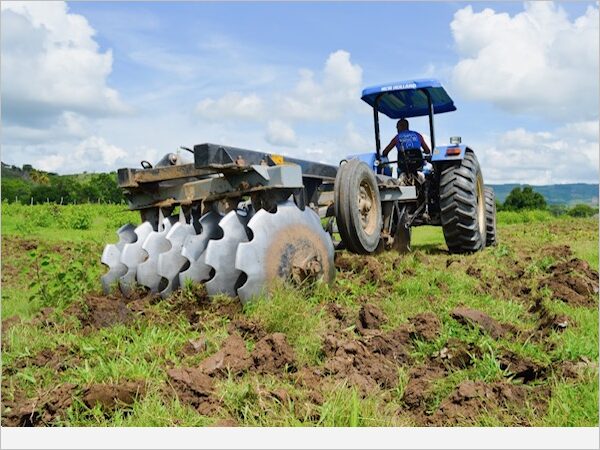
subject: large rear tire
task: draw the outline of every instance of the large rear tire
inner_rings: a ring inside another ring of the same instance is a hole
[[[334,186],[334,201],[336,221],[341,238],[347,249],[355,253],[366,254],[374,252],[378,246],[380,240],[382,225],[382,210],[379,192],[375,175],[368,165],[358,160],[350,160],[339,167]]]
[[[478,251],[485,247],[486,241],[486,207],[483,178],[477,158],[472,151],[467,151],[464,158],[460,164],[453,165],[443,170],[440,180],[440,196],[441,222],[446,243],[451,253],[468,253]]]
[[[494,190],[490,187],[485,187],[486,216],[486,246],[492,246],[496,245],[496,211],[495,194]]]

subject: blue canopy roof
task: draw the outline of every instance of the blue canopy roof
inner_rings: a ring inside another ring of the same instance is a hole
[[[420,79],[418,80],[409,80],[365,88],[362,93],[362,100],[374,107],[375,100],[379,95],[378,111],[393,119],[424,116],[429,114],[427,97],[424,91],[430,92],[435,114],[457,110],[453,102],[438,80],[430,79]]]

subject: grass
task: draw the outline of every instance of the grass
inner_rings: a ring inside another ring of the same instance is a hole
[[[334,285],[291,289],[280,286],[270,298],[254,302],[233,314],[256,323],[267,333],[283,332],[295,352],[295,366],[323,372],[326,365],[322,339],[331,331],[357,340],[356,316],[364,303],[376,304],[386,316],[381,330],[392,331],[420,313],[433,312],[441,324],[439,335],[431,341],[416,339],[410,349],[411,363],[398,366],[397,384],[390,388],[361,393],[349,379],[324,377],[319,387],[322,398],[318,403],[311,399],[313,387],[297,383],[293,373],[267,374],[250,371],[217,380],[214,394],[221,406],[217,413],[204,415],[165,391],[169,389],[167,368],[184,366],[193,367],[218,350],[231,331],[232,316],[220,312],[232,303],[224,298],[215,298],[206,311],[196,306],[201,319],[193,325],[181,308],[197,305],[199,294],[193,287],[147,306],[129,322],[99,329],[86,329],[68,312],[71,305],[83,304],[86,296],[100,291],[99,276],[104,272],[99,260],[104,243],[116,241],[115,229],[127,221],[137,221],[137,215],[111,205],[85,205],[57,208],[51,205],[27,206],[2,204],[2,319],[18,316],[23,322],[10,327],[3,335],[3,402],[19,395],[32,399],[64,383],[72,383],[82,389],[95,383],[117,383],[127,380],[143,380],[147,393],[132,404],[107,411],[97,406],[89,409],[78,394],[73,404],[58,416],[53,424],[72,426],[208,426],[225,419],[248,426],[418,426],[420,419],[409,410],[403,400],[411,379],[410,368],[427,363],[452,340],[479,349],[470,367],[454,369],[431,383],[425,409],[433,414],[463,380],[511,383],[497,361],[507,350],[543,366],[554,367],[564,361],[588,361],[598,367],[598,308],[564,304],[537,286],[557,260],[551,248],[567,244],[576,256],[598,269],[598,223],[591,219],[555,219],[544,214],[528,213],[521,218],[504,212],[499,214],[499,245],[473,255],[447,255],[441,228],[423,226],[413,231],[413,253],[403,256],[391,252],[367,258],[351,256],[361,262],[354,271],[339,272]],[[549,389],[542,414],[525,407],[517,413],[495,409],[480,411],[469,424],[485,426],[513,425],[521,420],[536,426],[598,426],[598,393],[597,370],[587,368],[578,378],[564,378],[558,370],[550,369],[546,378],[531,385]],[[540,319],[531,309],[535,295],[541,296],[547,312],[570,317],[565,331],[551,331],[545,339],[515,339],[511,334],[496,340],[476,327],[461,325],[450,314],[457,305],[478,309],[499,322],[511,324],[522,330],[536,329]],[[54,350],[68,348],[65,370],[24,363],[44,349]],[[207,348],[189,357],[181,350],[189,340],[204,337]],[[349,319],[341,324],[327,311],[330,304],[338,304]],[[42,308],[52,307],[51,326],[37,319]],[[284,390],[290,398],[282,401],[272,395],[276,390]],[[250,352],[258,339],[245,337]],[[519,287],[531,288],[530,295],[518,295]],[[524,273],[513,280],[516,268]]]

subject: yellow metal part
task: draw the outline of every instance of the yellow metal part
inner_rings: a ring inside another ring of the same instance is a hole
[[[270,156],[272,161],[277,165],[281,165],[285,164],[285,161],[283,155],[275,154],[271,154]]]

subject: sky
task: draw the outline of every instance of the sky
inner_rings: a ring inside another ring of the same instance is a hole
[[[112,171],[122,167],[138,167],[141,160],[157,161],[165,153],[207,142],[265,151],[334,164],[347,155],[374,151],[372,109],[360,99],[363,87],[417,78],[438,78],[456,103],[457,111],[436,116],[436,144],[443,145],[456,135],[477,152],[486,183],[548,184],[577,182],[598,183],[599,158],[599,15],[597,2],[301,2],[297,3],[251,2],[1,2],[1,161],[61,173]],[[382,116],[382,146],[393,137],[395,122]],[[429,139],[427,118],[414,118],[410,126]]]

